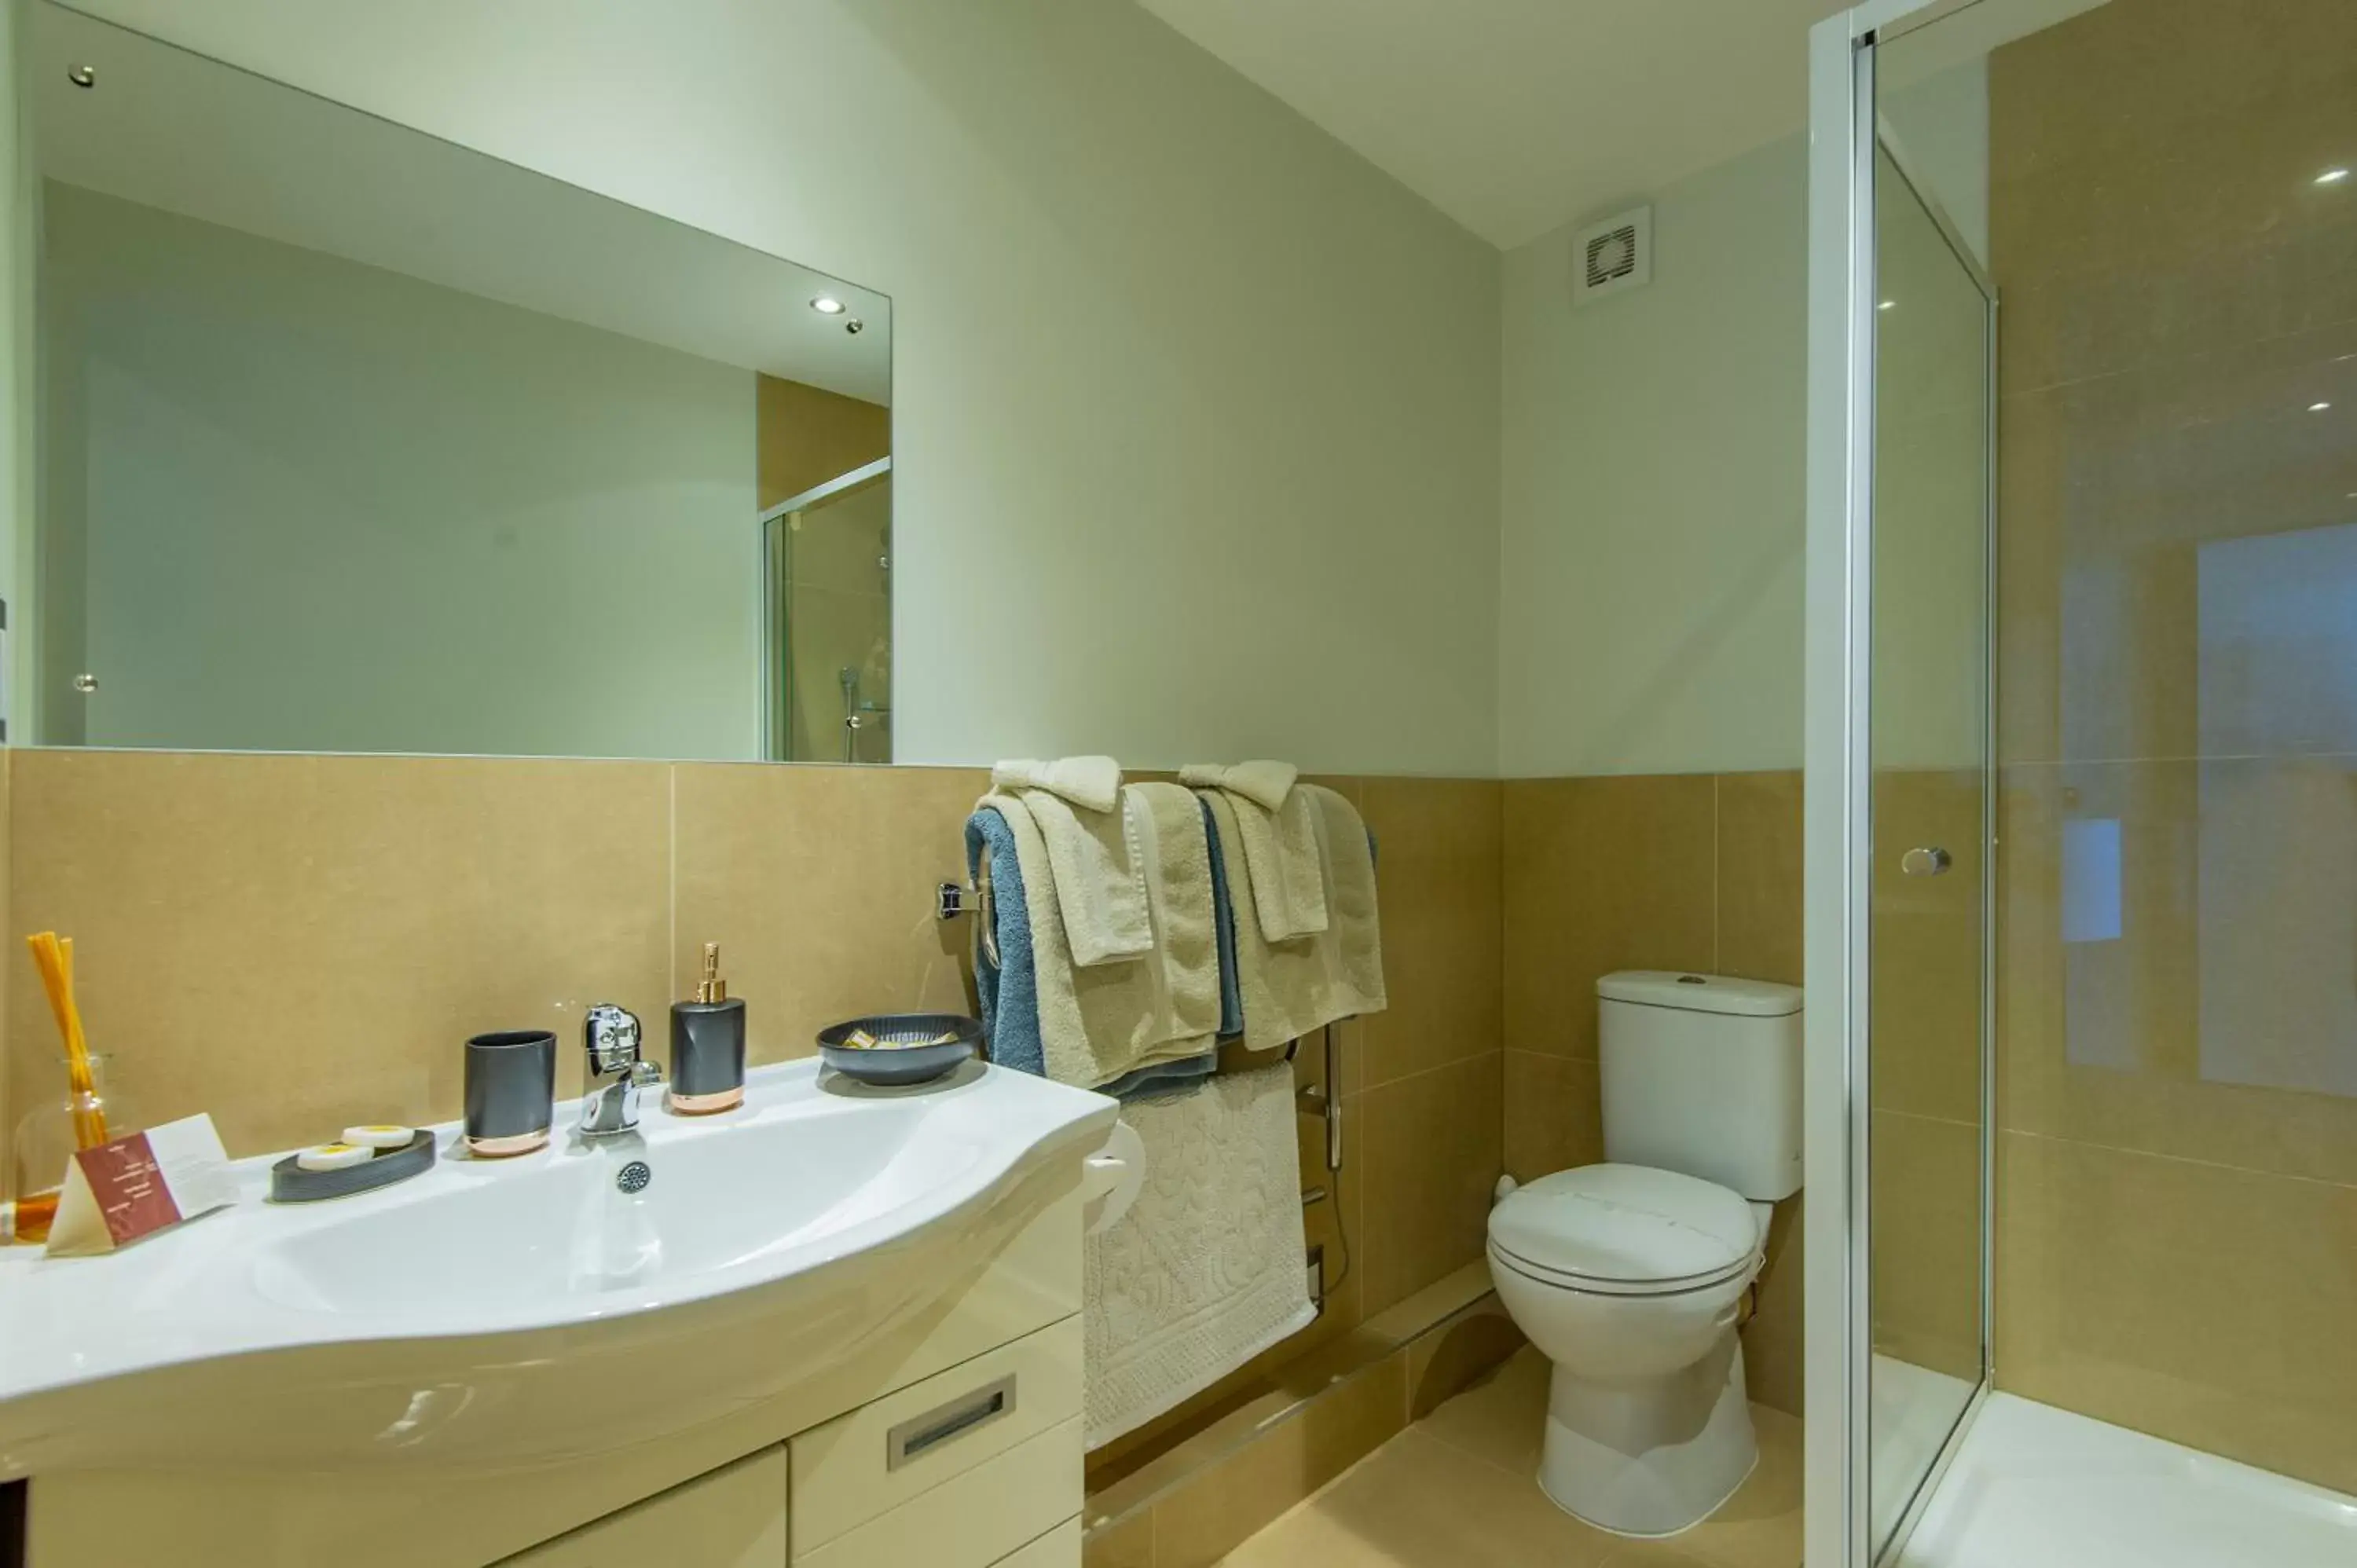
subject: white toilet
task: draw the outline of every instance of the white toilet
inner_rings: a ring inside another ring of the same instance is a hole
[[[1488,1256],[1499,1297],[1523,1332],[1554,1364],[1540,1485],[1560,1508],[1607,1530],[1641,1537],[1672,1534],[1704,1520],[1742,1484],[1758,1457],[1736,1325],[1741,1298],[1760,1270],[1771,1203],[1802,1186],[1802,993],[1788,985],[1670,972],[1620,972],[1598,981],[1605,1163],[1556,1173],[1513,1190],[1490,1214]]]

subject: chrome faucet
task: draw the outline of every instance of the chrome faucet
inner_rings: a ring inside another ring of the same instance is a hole
[[[587,1087],[581,1103],[578,1131],[585,1139],[610,1136],[637,1130],[641,1090],[662,1082],[661,1068],[640,1058],[641,1026],[637,1016],[616,1004],[603,1004],[591,1007],[585,1016]]]

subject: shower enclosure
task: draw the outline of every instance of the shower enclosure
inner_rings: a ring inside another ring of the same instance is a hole
[[[2330,0],[1873,0],[1817,27],[1812,48],[1807,859],[1810,1137],[1808,1563],[1814,1568],[2357,1563],[2357,7]]]
[[[762,698],[763,756],[772,760],[888,764],[891,759],[891,460],[888,456],[769,508],[761,516],[765,629]]]

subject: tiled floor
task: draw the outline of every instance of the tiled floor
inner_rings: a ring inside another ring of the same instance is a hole
[[[1554,1507],[1535,1482],[1546,1399],[1548,1365],[1535,1350],[1525,1348],[1485,1381],[1442,1405],[1227,1556],[1226,1568],[1796,1568],[1802,1559],[1802,1423],[1792,1415],[1754,1405],[1761,1453],[1754,1476],[1714,1518],[1668,1541],[1633,1541],[1592,1529]]]

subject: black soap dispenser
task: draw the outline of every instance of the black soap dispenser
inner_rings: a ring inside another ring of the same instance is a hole
[[[697,1115],[726,1112],[743,1104],[745,1092],[746,1004],[742,998],[730,999],[719,972],[719,944],[707,942],[703,949],[702,972],[693,1000],[675,1002],[671,1010],[671,1058],[667,1108],[674,1114]]]

